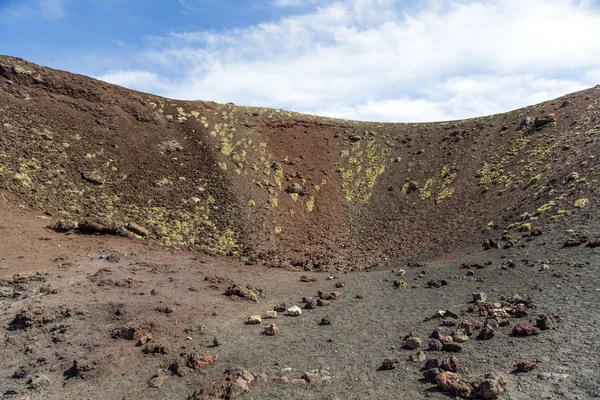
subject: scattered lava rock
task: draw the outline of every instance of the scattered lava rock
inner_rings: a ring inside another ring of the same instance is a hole
[[[324,317],[320,320],[319,325],[323,326],[327,325],[331,325],[331,319],[327,317]]]
[[[492,339],[495,335],[495,329],[490,326],[484,326],[477,336],[477,339],[482,340],[488,340]]]
[[[430,341],[428,345],[429,350],[434,351],[440,351],[443,349],[443,345],[441,341],[437,339],[434,339]]]
[[[136,327],[122,327],[114,330],[111,335],[113,339],[123,339],[132,341],[141,339],[143,335],[141,329]]]
[[[452,356],[452,357],[445,358],[441,361],[440,366],[440,368],[446,371],[452,372],[456,372],[459,370],[460,366],[459,361],[456,357]]]
[[[147,344],[142,351],[146,354],[161,354],[163,355],[168,354],[171,352],[170,347],[166,345],[153,343],[154,344]]]
[[[457,373],[445,371],[437,375],[436,380],[438,386],[443,390],[457,396],[467,399],[473,397],[475,391],[472,385],[461,376]]]
[[[383,360],[381,367],[381,369],[386,370],[391,370],[396,368],[400,361],[398,358],[394,357],[388,357]]]
[[[30,368],[27,366],[21,366],[17,368],[17,370],[13,373],[12,378],[15,379],[23,379],[30,375]]]
[[[422,343],[420,338],[413,336],[409,336],[405,338],[404,343],[404,347],[408,348],[409,349],[415,349],[420,348]]]
[[[477,388],[477,392],[480,397],[484,399],[496,399],[505,392],[506,388],[507,381],[503,374],[497,373],[493,373],[491,374],[487,374],[482,382],[480,382]]]
[[[530,336],[537,335],[541,333],[540,329],[529,324],[524,323],[520,323],[513,328],[512,333],[515,336]]]
[[[542,330],[556,329],[557,325],[558,316],[553,313],[549,313],[551,314],[543,314],[539,316],[536,320],[536,327]]]
[[[563,246],[564,247],[574,247],[579,246],[587,242],[588,241],[588,237],[581,235],[572,235],[570,239],[567,240]]]
[[[443,351],[452,352],[459,353],[457,352],[462,352],[462,346],[459,344],[451,342],[448,342],[443,344]]]
[[[208,351],[200,350],[194,350],[187,358],[186,363],[189,368],[196,370],[203,368],[215,362],[217,358],[216,356],[212,356]]]
[[[278,329],[280,329],[276,326],[278,325],[272,324],[267,327],[265,327],[263,333],[268,336],[274,336],[278,333]]]
[[[586,245],[586,247],[594,248],[599,247],[600,247],[600,236],[599,236],[594,239],[589,241]]]
[[[65,220],[60,220],[55,223],[51,228],[53,230],[60,233],[64,233],[69,232],[77,228],[77,223],[76,225],[73,221]]]
[[[266,297],[263,290],[250,285],[243,286],[239,284],[234,284],[226,289],[225,295],[230,296],[236,296],[241,298],[247,300],[258,302],[260,298]]]
[[[425,361],[426,357],[425,353],[422,351],[418,351],[410,355],[409,360],[415,363],[421,363]]]
[[[63,373],[66,379],[76,378],[83,379],[88,379],[90,371],[94,370],[94,366],[86,361],[80,361],[74,360],[72,366]]]
[[[515,363],[514,365],[519,372],[527,372],[531,371],[537,367],[537,364],[534,362],[526,360],[525,360]]]

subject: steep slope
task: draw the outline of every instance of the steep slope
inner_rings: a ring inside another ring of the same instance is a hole
[[[66,221],[103,218],[124,233],[172,246],[186,247],[215,254],[240,256],[250,262],[262,260],[272,265],[314,268],[321,266],[360,267],[387,259],[435,256],[504,233],[520,235],[574,218],[586,218],[595,207],[599,169],[597,165],[600,131],[600,91],[598,87],[509,113],[463,121],[421,124],[383,124],[325,118],[284,111],[198,101],[178,101],[132,91],[79,75],[43,68],[16,58],[0,57],[0,195],[18,199],[18,204]]]

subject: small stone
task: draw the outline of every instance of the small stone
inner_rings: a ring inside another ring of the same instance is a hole
[[[426,357],[425,353],[422,351],[418,351],[410,355],[409,360],[415,363],[420,363],[425,361]]]
[[[460,343],[462,343],[468,341],[469,337],[464,329],[459,328],[452,334],[453,342]]]
[[[473,302],[477,303],[478,302],[485,302],[487,301],[487,297],[485,293],[481,292],[476,292],[478,293],[472,293],[472,296]]]
[[[395,369],[398,363],[400,362],[398,358],[394,357],[388,357],[383,360],[381,368],[385,370],[390,370]]]
[[[537,335],[541,333],[540,329],[531,325],[524,323],[520,323],[513,328],[512,333],[515,336],[528,336]]]
[[[457,358],[453,356],[452,357],[444,358],[441,362],[441,366],[440,366],[443,370],[453,372],[457,372],[459,369],[459,362]]]
[[[290,316],[299,316],[302,314],[302,310],[297,306],[290,307],[292,308],[287,309],[287,315]]]
[[[15,379],[23,379],[27,377],[30,373],[29,367],[25,366],[21,366],[13,373],[12,378]]]
[[[426,361],[424,366],[425,370],[430,369],[436,368],[440,368],[440,360],[436,358],[431,358],[433,359],[429,359]]]
[[[436,381],[437,376],[443,372],[440,368],[430,368],[432,369],[427,369],[423,372],[423,376],[425,380],[425,381],[433,383],[437,382]]]
[[[148,386],[154,388],[159,388],[163,385],[165,378],[165,374],[163,370],[159,370],[157,373],[152,376],[148,382]]]
[[[264,318],[269,319],[273,318],[277,318],[277,311],[267,311],[265,316],[264,317]]]
[[[408,287],[407,283],[405,281],[395,280],[394,281],[394,287],[400,289],[407,289]]]
[[[437,339],[434,339],[430,341],[428,345],[428,348],[433,351],[440,351],[443,349],[443,345],[442,342]]]
[[[306,303],[314,299],[311,297],[303,297],[302,299],[302,303]]]
[[[315,309],[317,306],[317,301],[313,299],[311,299],[305,304],[304,308],[307,309]]]
[[[489,317],[491,318],[486,318],[484,325],[484,329],[487,327],[494,329],[496,329],[500,326],[497,319],[493,317]]]
[[[345,286],[345,284],[341,282],[337,282],[335,285],[336,288],[344,288]]]
[[[317,302],[317,306],[328,306],[330,303],[328,301],[320,299],[318,299]]]
[[[301,194],[303,191],[302,186],[299,184],[295,182],[294,182],[286,188],[286,192],[292,194]]]
[[[319,386],[323,385],[327,383],[331,380],[331,376],[330,376],[326,374],[319,373],[318,371],[312,371],[304,373],[303,378],[309,385],[314,386]]]
[[[275,306],[274,307],[274,311],[279,312],[285,312],[287,309],[287,307],[285,303],[282,303]]]
[[[262,319],[260,315],[251,315],[253,316],[249,316],[248,319],[247,323],[251,325],[258,324],[262,323]]]
[[[321,326],[327,325],[331,325],[331,321],[328,317],[324,317],[324,319],[323,317],[319,323],[319,325],[323,325]]]
[[[536,327],[542,330],[556,329],[556,325],[557,317],[555,314],[541,314],[536,320]]]
[[[411,336],[410,336],[405,339],[404,344],[405,347],[411,349],[416,349],[420,347],[421,347],[421,339],[417,337]]]
[[[438,339],[442,344],[448,343],[452,343],[453,341],[453,340],[452,336],[443,336]]]
[[[480,397],[484,399],[496,399],[505,392],[507,383],[506,379],[503,374],[497,373],[486,375],[485,379],[478,385],[477,391]]]
[[[264,334],[269,336],[273,336],[277,334],[278,332],[278,328],[275,324],[271,324],[271,325],[265,328],[264,330]]]
[[[220,342],[217,337],[214,337],[213,340],[213,346],[216,347],[220,346]]]
[[[444,351],[451,352],[462,352],[462,348],[460,344],[459,344],[451,342],[447,343],[444,343],[443,348]]]
[[[450,335],[449,334],[449,332],[447,328],[443,327],[438,327],[434,329],[430,336],[431,338],[438,339],[442,337]]]
[[[152,340],[152,334],[145,334],[140,338],[136,344],[136,346],[142,346]]]
[[[52,385],[52,380],[51,382],[50,378],[45,375],[33,375],[35,376],[31,377],[27,383],[28,384],[28,388],[33,389],[38,389]]]
[[[477,336],[477,339],[482,340],[489,340],[493,338],[495,334],[495,330],[490,326],[484,326]]]
[[[534,370],[537,366],[538,365],[534,362],[526,360],[525,360],[515,363],[514,365],[519,372],[528,372]]]

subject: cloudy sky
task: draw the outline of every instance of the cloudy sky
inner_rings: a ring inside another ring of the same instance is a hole
[[[22,57],[40,64],[84,74],[127,87],[178,99],[197,99],[246,105],[272,107],[342,118],[381,121],[430,121],[474,117],[506,111],[550,99],[600,83],[600,0],[174,0],[0,0],[0,53]]]

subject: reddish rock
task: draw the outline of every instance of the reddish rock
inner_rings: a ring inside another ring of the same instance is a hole
[[[433,351],[440,351],[443,349],[443,345],[442,342],[437,339],[434,339],[430,341],[428,345],[428,348]]]
[[[524,360],[516,363],[514,365],[519,372],[527,372],[531,371],[537,367],[537,363],[526,360]]]
[[[467,399],[472,398],[475,392],[473,386],[467,381],[458,374],[451,372],[446,371],[441,373],[437,375],[436,380],[438,386],[445,391],[450,393],[456,396]]]
[[[506,386],[507,382],[505,376],[499,373],[487,374],[485,378],[478,386],[477,391],[479,396],[484,399],[496,399],[502,394],[506,391]]]
[[[405,347],[411,349],[416,349],[420,347],[421,347],[421,339],[417,337],[413,336],[410,336],[405,339],[404,344]]]
[[[458,359],[456,357],[452,356],[453,357],[444,358],[441,362],[441,368],[446,371],[454,372],[458,371],[460,367]]]
[[[544,330],[555,329],[557,324],[557,320],[558,318],[556,314],[552,313],[548,314],[543,314],[539,316],[536,320],[536,327],[540,329],[540,330]]]
[[[386,357],[383,361],[381,367],[384,370],[390,370],[395,369],[398,363],[399,363],[399,359],[395,357]]]
[[[520,323],[513,328],[512,333],[515,336],[528,336],[537,335],[541,333],[540,329],[529,324],[524,323]]]

